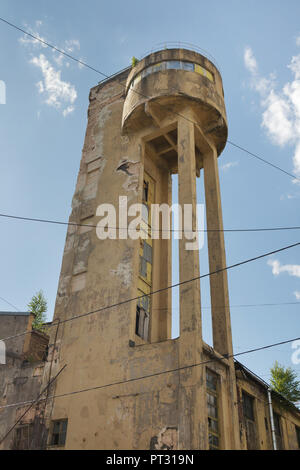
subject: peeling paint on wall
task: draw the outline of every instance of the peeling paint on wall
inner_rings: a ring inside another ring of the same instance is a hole
[[[73,273],[74,274],[79,274],[79,273],[87,270],[88,264],[88,260],[90,253],[91,249],[91,245],[89,235],[89,233],[81,234],[78,238],[78,243],[74,260]]]
[[[67,294],[67,290],[71,277],[72,276],[61,276],[59,283],[58,294],[58,298],[61,297],[66,296]]]
[[[71,286],[72,292],[75,292],[81,290],[85,287],[86,281],[86,272],[84,272],[74,276],[72,280],[72,288]]]
[[[131,161],[131,160],[124,158],[123,158],[119,164],[116,170],[117,172],[121,172],[128,176],[122,186],[127,192],[129,191],[133,191],[137,194],[138,193],[139,183],[140,162]]]
[[[111,117],[112,112],[109,105],[108,105],[101,109],[95,124],[93,127],[92,136],[94,144],[94,152],[87,152],[85,155],[85,162],[88,163],[95,159],[95,152],[98,156],[103,155],[103,143],[104,135],[102,130],[105,125],[106,121]]]
[[[157,436],[153,436],[151,439],[150,444],[150,450],[174,450],[178,449],[178,429],[175,427],[166,427],[161,430]]]
[[[131,266],[127,263],[123,262],[121,262],[115,270],[110,270],[111,274],[120,277],[122,283],[125,287],[129,287],[131,285],[132,279],[132,275],[133,275]]]

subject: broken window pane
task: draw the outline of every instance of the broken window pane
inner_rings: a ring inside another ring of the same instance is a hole
[[[142,275],[145,279],[147,276],[147,264],[146,260],[142,257],[140,255],[140,271],[141,277]]]
[[[152,263],[152,248],[148,243],[144,242],[143,251],[143,256],[146,261],[150,263]]]
[[[209,404],[208,405],[208,414],[210,417],[217,418],[217,409],[216,407]]]
[[[149,183],[144,180],[143,185],[143,201],[148,202],[148,195]]]
[[[182,66],[184,70],[190,71],[194,71],[194,64],[190,62],[182,62]]]
[[[145,310],[137,304],[136,315],[136,334],[146,341],[148,341],[149,320],[149,316]]]
[[[281,418],[279,414],[275,412],[273,413],[275,432],[277,448],[278,449],[280,450],[283,449],[282,435],[281,428]]]
[[[213,435],[214,434],[210,434],[209,437],[209,446],[211,450],[216,449],[219,447],[219,441],[218,437]]]
[[[148,224],[149,216],[149,210],[147,205],[143,204],[142,205],[142,220]]]
[[[216,391],[217,387],[217,378],[216,374],[212,373],[212,372],[207,370],[206,377],[207,384],[207,388],[208,388],[213,391]]]
[[[161,71],[164,69],[164,64],[162,63],[158,63],[153,66],[152,67],[152,73],[156,72]]]
[[[206,371],[207,402],[208,419],[209,441],[209,449],[213,450],[219,448],[219,435],[218,412],[218,375],[212,371],[208,369]]]
[[[249,395],[245,393],[243,393],[243,406],[244,416],[249,419],[253,421],[254,421],[254,398]]]
[[[149,317],[145,311],[144,321],[143,330],[143,338],[146,342],[148,340],[148,336],[149,322]]]
[[[257,427],[256,426],[254,408],[254,398],[243,391],[242,395],[243,407],[243,411],[245,423],[246,430],[247,450],[253,450],[258,449]]]
[[[181,62],[179,61],[167,61],[167,68],[170,69],[180,69],[181,67]]]
[[[218,422],[214,420],[209,417],[208,420],[209,429],[217,433],[218,431]]]
[[[142,299],[142,305],[145,311],[148,312],[150,311],[150,300],[148,296],[144,296]]]

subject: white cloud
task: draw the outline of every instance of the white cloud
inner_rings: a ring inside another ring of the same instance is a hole
[[[76,39],[71,39],[73,40],[66,40],[64,43],[63,47],[63,51],[69,54],[73,53],[75,49],[80,50],[80,41]],[[58,66],[60,67],[64,65],[69,68],[70,64],[70,63],[65,55],[62,54],[55,51],[53,57]],[[78,63],[78,66],[80,69],[84,67],[83,66],[82,64]]]
[[[64,117],[73,112],[74,110],[74,106],[69,106],[63,110],[63,115]]]
[[[39,34],[40,33],[34,31],[30,28],[28,28],[28,30],[34,37],[29,36],[24,34],[25,35],[19,38],[19,42],[23,45],[39,48],[41,47],[43,48],[47,48],[48,46],[40,41],[41,40],[45,42],[46,42],[46,39]]]
[[[300,279],[300,265],[288,265],[290,264],[285,265],[281,265],[279,261],[277,260],[268,260],[268,265],[272,267],[272,274],[276,276],[284,272],[288,273],[291,276],[299,277]]]
[[[256,60],[250,47],[246,47],[244,53],[244,60],[246,68],[253,74],[256,74],[258,69]]]
[[[273,86],[275,82],[275,77],[274,73],[270,74],[269,78],[266,78],[259,75],[257,62],[252,50],[250,47],[246,47],[244,53],[244,62],[245,66],[251,74],[252,79],[251,84],[252,88],[253,88],[262,95],[266,95],[267,91]]]
[[[299,46],[300,46],[300,34],[296,39],[296,45]]]
[[[247,47],[244,52],[244,60],[245,66],[251,75],[251,87],[259,93],[261,98],[262,118],[262,126],[273,143],[282,147],[286,145],[293,145],[294,149],[293,162],[295,174],[300,177],[300,54],[292,58],[288,67],[293,75],[292,81],[285,84],[280,91],[276,91],[276,78],[273,73],[268,77],[264,77],[259,74],[258,65],[251,48]],[[294,184],[299,180],[293,180]],[[300,35],[298,39],[300,44]]]
[[[74,51],[74,49],[76,49],[80,50],[80,44],[79,40],[75,39],[71,39],[73,40],[66,40],[65,42],[65,46],[66,52],[70,52],[69,53]]]
[[[300,300],[300,291],[295,291],[294,294],[297,300]]]
[[[59,67],[61,67],[63,64],[63,62],[65,58],[63,54],[59,54],[55,53],[53,57],[54,60]]]
[[[224,171],[226,171],[233,167],[237,166],[238,164],[238,162],[236,161],[234,162],[229,162],[225,164],[224,163],[221,167],[221,169]]]
[[[30,46],[36,48],[47,48],[48,46],[41,41],[48,42],[38,31],[33,29],[29,25],[25,24],[27,30],[32,36],[27,35],[25,34],[19,38],[19,42],[23,45]],[[80,41],[77,39],[73,39],[64,41],[62,48],[66,53],[72,53],[76,49],[80,50]],[[54,56],[54,60],[60,65],[62,65],[63,60],[65,57],[57,51],[53,51]],[[43,23],[41,20],[36,20],[35,26],[38,30]]]
[[[282,146],[286,144],[293,139],[293,132],[294,132],[292,123],[290,119],[291,112],[290,108],[288,104],[284,99],[277,95],[275,91],[271,90],[269,94],[262,104],[266,108],[262,115],[262,125],[266,130],[269,136],[274,143],[280,146]]]
[[[42,73],[43,79],[37,83],[38,88],[40,93],[46,96],[46,103],[51,106],[57,109],[61,109],[64,116],[72,112],[75,108],[72,105],[75,101],[77,97],[77,93],[75,88],[71,83],[61,80],[61,71],[55,69],[42,53],[38,57],[34,57],[29,61],[39,68]]]
[[[300,195],[300,193],[288,193],[286,194],[282,194],[280,198],[280,200],[284,200],[286,199],[290,200],[294,199],[298,199]]]
[[[45,96],[45,103],[61,111],[64,117],[74,111],[74,103],[77,97],[77,92],[75,86],[61,78],[61,69],[65,64],[66,68],[70,65],[65,56],[57,51],[49,50],[49,53],[53,54],[51,58],[45,56],[47,50],[46,44],[41,43],[38,39],[45,41],[47,40],[34,30],[26,24],[26,28],[32,36],[24,35],[19,39],[20,43],[33,51],[40,47],[46,52],[35,55],[30,54],[30,63],[39,68],[42,74],[42,80],[36,83],[39,93]],[[65,40],[63,48],[68,53],[72,53],[74,49],[80,49],[80,43],[78,39]],[[35,28],[39,29],[42,24],[41,20],[35,21]]]

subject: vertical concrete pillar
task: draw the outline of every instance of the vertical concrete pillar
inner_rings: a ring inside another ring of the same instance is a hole
[[[226,268],[226,261],[222,214],[217,152],[214,146],[210,144],[210,151],[206,151],[203,157],[206,209],[209,264],[210,273]],[[210,288],[212,317],[213,339],[213,346],[215,350],[223,355],[227,355],[231,356],[233,352],[231,327],[229,301],[227,271],[224,270],[210,276]],[[230,368],[228,376],[231,399],[233,427],[232,444],[234,449],[239,447],[237,401],[236,382],[233,358],[229,359]]]
[[[205,196],[206,204],[207,232],[210,272],[214,272],[226,267],[226,262],[222,215],[220,191],[217,157],[216,149],[212,147],[211,152],[207,152],[204,156],[203,160],[204,168]],[[210,276],[210,286],[213,332],[213,345],[215,350],[221,354],[232,354],[232,340],[230,316],[227,271],[223,270],[217,274]]]
[[[180,448],[203,449],[207,448],[208,444],[207,414],[205,377],[205,366],[200,365],[195,367],[183,369],[179,376],[180,383],[179,394],[179,432]],[[203,361],[202,325],[201,320],[200,291],[200,281],[196,280],[180,286],[180,333],[179,356],[179,367],[189,366]],[[179,204],[183,211],[185,204],[192,204],[192,210],[193,230],[197,230],[196,183],[196,170],[194,124],[181,117],[178,122],[178,172]],[[192,240],[187,239],[183,233],[179,245],[179,260],[180,282],[199,277],[199,249],[193,250],[186,250],[186,244]]]

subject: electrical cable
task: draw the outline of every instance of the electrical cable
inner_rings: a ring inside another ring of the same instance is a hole
[[[129,303],[133,301],[136,301],[148,296],[167,291],[167,290],[198,280],[232,269],[263,258],[295,247],[300,245],[300,242],[287,246],[257,256],[214,271],[183,281],[181,281],[172,285],[158,289],[149,293],[150,294],[145,294],[106,306],[100,308],[95,310],[74,316],[63,320],[59,320],[61,324],[69,322],[79,318],[85,317],[95,313],[97,313]],[[30,333],[29,331],[21,333],[6,338],[0,339],[2,341],[4,341]],[[58,322],[53,322],[48,328],[55,326]]]
[[[1,300],[5,302],[12,307],[18,312],[20,312],[20,310],[14,305],[5,299],[6,298],[0,297]]]
[[[186,233],[193,232],[254,232],[275,231],[296,230],[300,230],[300,226],[287,226],[283,227],[265,227],[252,228],[230,229],[199,229],[190,231],[185,229],[156,229],[151,227],[148,231],[152,230],[154,232],[182,232]],[[42,223],[59,224],[57,225],[71,226],[84,227],[97,228],[97,225],[93,224],[84,224],[73,222],[67,222],[48,219],[33,218],[0,213],[0,217],[19,220],[37,222]],[[130,229],[130,227],[106,226],[102,228],[117,230],[131,230],[138,231],[138,229]],[[140,231],[145,231],[148,229],[142,229],[141,227]]]
[[[50,386],[57,378],[64,369],[65,369],[66,365],[64,365],[59,371],[51,380],[47,385],[39,394],[36,399],[32,401],[30,406],[27,409],[17,420],[13,425],[6,433],[2,439],[1,437],[0,444],[1,444],[13,430],[17,425],[23,418],[25,416],[35,403],[39,401],[39,399]],[[29,402],[25,403],[28,404]]]
[[[92,387],[88,388],[65,393],[48,397],[48,400],[53,399],[60,398],[90,391],[97,390],[110,387],[115,385],[119,385],[133,382],[162,375],[167,373],[171,373],[196,367],[208,364],[214,362],[218,362],[239,356],[267,349],[281,345],[293,342],[300,339],[300,337],[286,340],[256,348],[229,355],[225,355],[220,358],[216,358],[189,365],[183,366],[138,377],[120,381]],[[29,399],[28,401],[5,405],[0,406],[0,409],[13,407],[31,403],[33,402]],[[42,399],[38,401],[42,401],[45,399]],[[35,402],[38,400],[33,400]]]
[[[72,60],[89,69],[103,76],[105,79],[109,79],[113,77],[118,74],[108,75],[92,66],[76,58],[70,54],[37,36],[32,34],[27,31],[8,21],[1,17],[0,16],[0,21],[34,39],[40,42]],[[300,181],[300,178],[293,174],[288,172],[276,165],[249,151],[243,147],[228,140],[228,143],[269,165],[285,174],[294,179]],[[164,105],[157,103],[159,106],[163,106],[165,110],[166,109],[174,114],[179,116],[191,122],[196,125],[200,124],[191,120],[184,116],[169,109]],[[143,94],[133,89],[134,92],[149,99],[149,96]],[[126,70],[130,67],[128,67],[122,70]],[[124,85],[123,88],[127,88]]]

